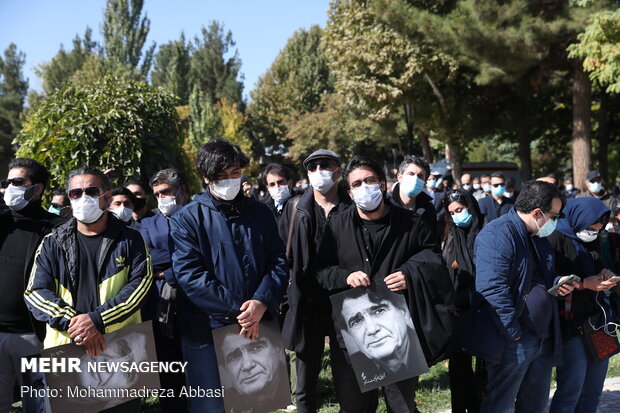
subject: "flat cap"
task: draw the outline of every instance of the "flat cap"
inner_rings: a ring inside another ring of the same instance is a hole
[[[340,165],[340,158],[338,154],[332,151],[325,149],[318,149],[311,154],[303,161],[303,165],[306,170],[309,162],[316,159],[324,159],[326,158],[335,160],[338,165]]]
[[[594,170],[587,172],[586,180],[588,181],[592,181],[593,179],[600,178],[601,176],[599,172],[600,171]]]

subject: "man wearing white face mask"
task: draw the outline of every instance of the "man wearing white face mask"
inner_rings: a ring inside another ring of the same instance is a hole
[[[272,318],[276,316],[288,282],[288,267],[285,259],[284,244],[278,233],[277,224],[273,215],[266,205],[244,196],[241,186],[242,169],[249,164],[249,160],[239,147],[222,138],[217,138],[203,145],[200,150],[196,166],[206,185],[206,191],[194,197],[193,201],[170,218],[170,236],[173,247],[172,265],[177,284],[182,293],[179,297],[179,331],[184,359],[188,362],[187,382],[189,386],[216,389],[221,388],[211,329],[234,324],[238,325],[241,335],[250,340],[260,337],[259,323],[263,317]],[[222,398],[194,397],[191,402],[192,412],[215,412],[224,410]]]
[[[398,181],[393,190],[392,194],[389,199],[392,205],[414,211],[425,219],[432,227],[436,227],[437,221],[436,212],[432,197],[424,191],[425,184],[430,174],[430,167],[423,157],[408,155],[400,164],[397,176]]]
[[[326,294],[335,293],[351,287],[368,286],[372,283],[384,283],[391,292],[408,295],[409,302],[426,303],[428,298],[422,288],[417,288],[420,280],[414,277],[420,270],[417,260],[423,254],[427,275],[435,279],[435,285],[447,285],[447,291],[432,291],[443,298],[453,290],[444,262],[439,255],[439,242],[434,230],[426,221],[412,211],[388,205],[385,201],[386,177],[380,165],[373,160],[355,156],[347,166],[344,173],[344,179],[355,205],[337,216],[330,222],[325,232],[325,240],[318,255],[323,265],[317,273],[317,281],[327,290]],[[342,336],[338,336],[336,342],[331,342],[332,368],[335,377],[339,377],[341,392],[337,392],[342,412],[375,412],[378,401],[377,389],[362,393],[358,386]],[[416,377],[384,386],[383,391],[389,410],[395,412],[415,412],[415,390],[418,382]],[[424,321],[417,323],[420,319],[418,312],[410,305],[410,311],[425,354],[430,359],[427,345],[430,331],[423,328]]]
[[[286,217],[283,213],[285,206],[289,200],[296,195],[292,188],[293,182],[290,170],[282,165],[271,163],[265,168],[263,174],[268,192],[262,201],[271,209],[279,223],[281,219]],[[284,240],[288,231],[288,220],[284,219],[286,222],[279,226],[281,229],[280,235]]]
[[[31,386],[38,391],[44,391],[45,385],[43,374],[20,374],[20,358],[38,355],[41,349],[45,326],[32,317],[23,300],[23,295],[36,250],[42,239],[55,226],[64,223],[65,219],[44,210],[41,205],[41,197],[48,184],[49,174],[45,167],[32,159],[18,158],[10,161],[7,179],[2,179],[2,187],[6,189],[4,196],[9,207],[0,206],[0,271],[2,278],[2,292],[0,296],[0,412],[11,411],[13,384],[17,382],[21,385]],[[44,398],[23,397],[24,412],[41,411]]]
[[[287,292],[289,308],[285,318],[282,330],[283,343],[287,349],[296,352],[296,360],[297,386],[295,391],[296,405],[298,413],[317,412],[317,386],[325,344],[325,336],[335,341],[335,332],[331,318],[331,304],[324,291],[316,281],[315,271],[321,264],[317,257],[326,225],[352,203],[350,197],[338,182],[342,174],[339,154],[326,149],[318,149],[310,154],[303,163],[311,184],[301,197],[298,202],[288,202],[279,225],[284,238],[287,242],[287,256],[291,266],[289,286]],[[343,393],[340,382],[334,381],[337,394]],[[291,224],[285,227],[282,225],[285,216]]]
[[[586,177],[586,182],[587,190],[576,196],[579,197],[594,197],[600,200],[608,208],[612,211],[616,209],[620,204],[620,199],[616,198],[606,190],[605,185],[599,172],[600,171],[592,170],[594,171],[589,171]],[[613,216],[608,224],[613,224]]]
[[[69,198],[72,205],[74,218],[56,228],[44,240],[35,257],[35,262],[24,297],[28,308],[38,320],[47,322],[47,330],[44,343],[45,348],[71,343],[84,347],[88,355],[95,357],[106,349],[105,334],[142,321],[140,311],[152,283],[152,272],[149,253],[140,234],[115,217],[107,208],[110,197],[110,185],[108,177],[94,167],[81,167],[70,171],[67,181]],[[123,411],[140,411],[140,400],[136,399],[123,404]]]
[[[130,190],[124,187],[118,187],[113,189],[110,196],[110,200],[108,210],[114,214],[119,219],[132,228],[139,230],[139,226],[132,216],[135,206],[136,198]]]
[[[176,361],[183,360],[175,313],[177,305],[176,297],[178,293],[176,280],[173,274],[170,247],[170,218],[189,202],[189,191],[185,180],[178,169],[170,168],[159,171],[153,175],[149,182],[161,213],[142,219],[140,231],[151,253],[155,281],[151,290],[148,301],[143,310],[153,321],[153,329],[158,361]],[[161,398],[162,409],[166,412],[186,412],[186,399],[180,395],[185,382],[184,374],[175,373],[160,373],[160,381],[163,388],[173,389],[175,397]]]

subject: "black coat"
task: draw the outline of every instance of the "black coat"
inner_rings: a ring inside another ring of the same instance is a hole
[[[405,296],[428,363],[432,364],[440,359],[445,358],[449,342],[454,329],[451,309],[454,304],[454,289],[444,261],[439,253],[439,242],[435,233],[426,221],[411,211],[399,208],[391,208],[389,228],[375,256],[372,260],[367,256],[361,222],[356,208],[351,207],[331,221],[320,251],[321,260],[327,265],[317,273],[318,282],[332,294],[347,289],[346,279],[349,274],[356,271],[362,271],[369,275],[374,282],[382,282],[386,276],[397,271],[402,271],[407,277],[408,288]]]
[[[433,203],[433,198],[425,192],[423,191],[416,195],[415,212],[428,222],[433,229],[437,224],[437,212]],[[400,196],[400,192],[399,191],[400,187],[399,183],[396,183],[391,194],[388,199],[391,205],[406,209]]]
[[[503,201],[500,208],[499,215],[496,208],[497,203],[493,197],[490,195],[485,197],[478,200],[480,211],[484,217],[485,225],[492,221],[509,212],[513,209],[515,201],[514,197],[510,198],[503,197]]]
[[[286,245],[288,236],[288,229],[293,213],[293,208],[296,208],[291,239],[290,277],[287,292],[289,310],[285,316],[282,328],[282,337],[284,346],[288,349],[298,352],[303,352],[305,347],[305,328],[304,319],[325,315],[327,320],[331,313],[331,306],[328,295],[318,283],[314,274],[318,265],[317,256],[323,236],[322,229],[317,227],[317,219],[315,215],[315,203],[313,190],[310,186],[296,203],[293,197],[285,206],[281,217],[278,223],[280,233]],[[352,202],[345,189],[339,188],[339,203],[330,213],[328,222],[350,206]]]

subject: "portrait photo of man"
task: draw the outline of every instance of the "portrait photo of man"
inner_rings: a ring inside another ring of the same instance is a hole
[[[335,324],[341,333],[345,345],[351,357],[351,362],[361,390],[365,391],[425,373],[428,369],[406,302],[403,296],[377,284],[366,287],[359,287],[331,296]]]
[[[230,413],[241,412],[251,412],[255,413],[268,412],[286,407],[290,402],[289,388],[284,349],[281,342],[280,333],[277,325],[270,322],[261,322],[258,337],[254,340],[247,339],[244,335],[239,335],[239,325],[232,325],[213,331],[214,342],[215,346],[221,383],[224,387],[224,399],[225,411]]]

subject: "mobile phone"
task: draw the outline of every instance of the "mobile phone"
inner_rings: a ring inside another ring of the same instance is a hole
[[[620,275],[615,275],[613,276],[606,280],[606,281],[610,281],[611,282],[616,283],[620,282]]]
[[[557,296],[559,292],[559,288],[563,285],[567,284],[571,284],[575,282],[579,282],[581,280],[579,276],[572,274],[565,278],[559,282],[549,289],[546,291],[550,294],[554,296]]]

